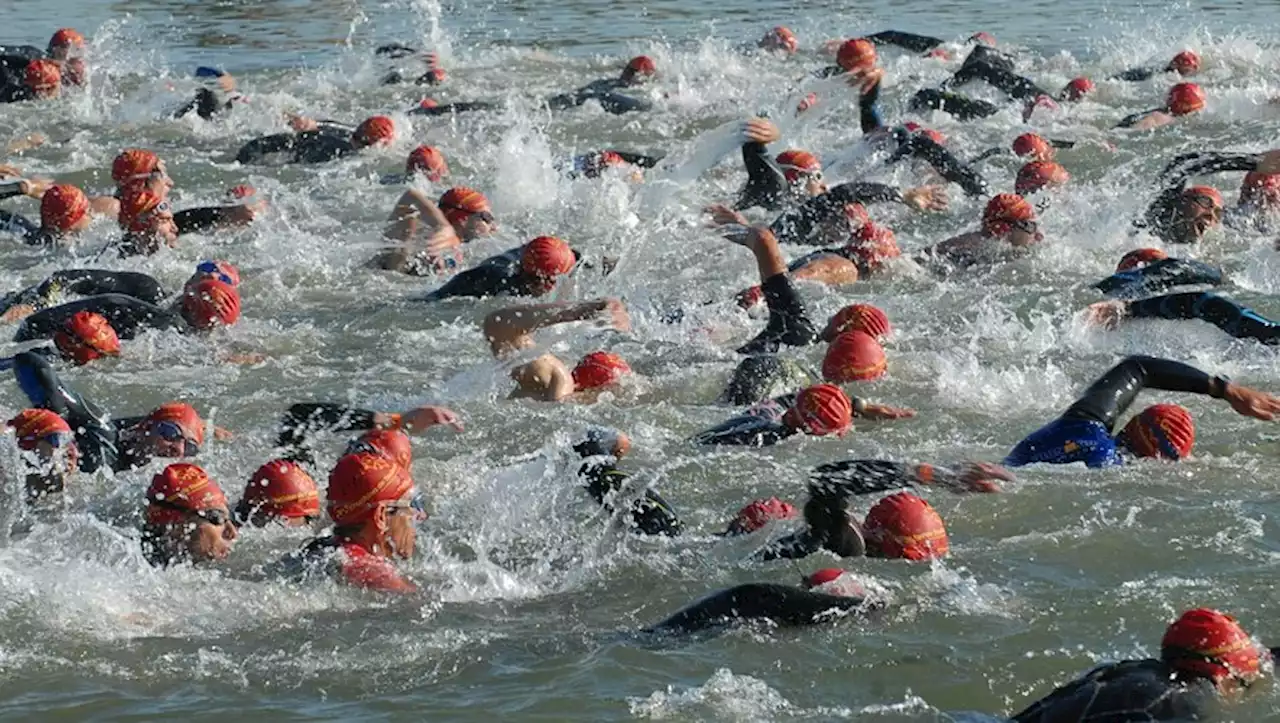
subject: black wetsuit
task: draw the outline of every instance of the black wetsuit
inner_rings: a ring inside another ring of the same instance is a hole
[[[173,118],[181,118],[195,111],[199,117],[205,120],[211,120],[217,115],[231,110],[240,96],[217,89],[207,87],[198,89],[194,97],[190,101],[174,112]]]
[[[1189,178],[1199,175],[1228,171],[1254,171],[1263,157],[1259,154],[1238,154],[1207,152],[1192,152],[1175,157],[1161,172],[1160,180],[1164,185],[1159,194],[1146,210],[1142,218],[1134,222],[1135,227],[1147,229],[1154,235],[1169,243],[1188,243],[1188,236],[1182,227],[1181,196]]]
[[[663,156],[653,156],[632,152],[609,149],[605,151],[599,151],[574,157],[567,163],[560,166],[568,177],[573,178],[581,177],[594,178],[599,176],[606,168],[603,164],[602,155],[607,152],[615,154],[627,164],[640,168],[653,168],[662,160]]]
[[[1000,112],[1001,107],[987,101],[970,98],[961,94],[934,88],[925,88],[913,95],[909,102],[909,109],[916,112],[921,112],[938,110],[948,113],[961,122],[989,117]]]
[[[787,390],[802,388],[814,383],[815,375],[805,369],[797,362],[771,354],[749,356],[743,359],[736,368],[731,379],[718,399],[720,403],[742,407],[761,403],[773,397],[785,394]]]
[[[1175,258],[1167,258],[1149,264],[1142,268],[1119,272],[1097,283],[1093,287],[1110,297],[1120,299],[1137,299],[1180,286],[1203,285],[1217,286],[1222,284],[1222,273],[1220,269],[1198,261]]]
[[[56,244],[59,237],[44,229],[38,224],[20,214],[6,210],[0,208],[0,233],[8,233],[19,237],[25,244],[35,246],[47,246]]]
[[[951,88],[959,87],[975,80],[983,80],[1015,99],[1022,100],[1030,100],[1049,93],[1029,79],[1013,72],[1013,62],[1011,58],[989,47],[979,45],[972,50],[959,70],[941,84],[941,89],[945,91]]]
[[[11,83],[0,85],[0,103],[8,103],[21,102],[38,99],[35,92],[28,86],[24,83]]]
[[[795,401],[795,394],[789,394],[755,405],[742,414],[696,435],[690,440],[696,445],[728,445],[761,447],[770,446],[796,434],[800,431],[784,424],[782,418]]]
[[[293,163],[324,163],[356,153],[359,149],[354,144],[352,138],[353,129],[339,123],[323,122],[317,130],[269,135],[248,142],[237,152],[236,161],[243,164],[266,162],[268,156],[279,154],[287,161]]]
[[[644,630],[649,633],[687,634],[756,621],[767,621],[778,626],[800,626],[835,621],[843,618],[848,611],[866,611],[876,606],[864,598],[840,596],[804,590],[793,586],[770,583],[750,583],[727,589],[696,602],[661,622]]]
[[[1117,662],[1097,667],[1078,679],[1056,689],[1048,695],[1012,717],[1009,723],[1153,723],[1157,721],[1187,721],[1207,719],[1218,701],[1217,692],[1211,682],[1203,679],[1183,683],[1170,666],[1160,660],[1147,659]]]
[[[597,80],[571,93],[555,95],[547,100],[548,107],[552,110],[562,110],[580,106],[591,100],[597,101],[605,111],[614,114],[622,114],[634,111],[649,111],[653,105],[648,101],[624,95],[616,92],[630,86],[626,82],[619,78]]]
[[[543,282],[528,277],[522,270],[521,263],[524,245],[484,260],[472,268],[460,272],[438,289],[423,297],[423,301],[435,301],[457,297],[480,298],[505,295],[528,296]]]
[[[1004,460],[1004,466],[1017,467],[1035,463],[1065,464],[1081,462],[1092,468],[1123,464],[1122,443],[1111,435],[1119,417],[1129,408],[1143,389],[1156,389],[1220,397],[1227,382],[1188,365],[1171,360],[1144,356],[1129,356],[1097,380],[1057,419],[1023,439]]]
[[[416,106],[405,112],[409,115],[439,116],[476,111],[488,111],[500,109],[502,105],[498,103],[483,101],[470,101],[468,102],[457,102],[430,107]]]
[[[1138,82],[1147,80],[1160,73],[1171,72],[1173,70],[1166,65],[1165,67],[1144,67],[1132,68],[1108,77],[1109,80],[1119,80],[1133,82]]]
[[[63,418],[73,431],[80,454],[79,469],[90,474],[101,468],[109,468],[118,472],[146,465],[150,460],[119,440],[119,431],[136,425],[146,418],[140,417],[112,420],[108,412],[98,407],[61,381],[49,361],[44,355],[24,351],[14,357],[14,373],[18,384],[28,398],[32,406],[53,411]]]
[[[646,488],[643,494],[629,505],[629,527],[640,534],[674,536],[681,534],[683,526],[672,507],[653,488]],[[586,488],[593,498],[611,514],[615,511],[611,500],[626,484],[630,474],[616,468],[616,460],[610,457],[605,460],[585,462],[578,471],[579,478],[586,482]]]
[[[963,163],[935,140],[921,133],[910,133],[901,128],[895,131],[899,142],[898,147],[885,161],[887,166],[909,158],[918,159],[928,162],[936,172],[948,181],[959,185],[968,196],[982,196],[988,194],[988,183],[971,165]]]
[[[0,85],[20,85],[24,83],[25,69],[31,61],[48,57],[46,51],[34,46],[0,46]]]
[[[1266,318],[1247,308],[1219,295],[1205,292],[1184,292],[1125,302],[1126,314],[1134,318],[1155,318],[1175,320],[1188,319],[1198,319],[1211,323],[1235,338],[1256,340],[1269,345],[1280,345],[1280,323]]]
[[[821,224],[844,216],[844,207],[849,203],[903,202],[903,197],[899,189],[883,184],[867,182],[851,182],[832,187],[825,193],[810,198],[797,208],[785,212],[772,222],[770,229],[781,243],[789,243],[809,245],[820,245],[824,243],[817,233]]]
[[[863,37],[876,45],[881,46],[889,45],[899,47],[915,53],[926,53],[945,43],[942,39],[899,31],[888,30]]]
[[[750,355],[775,352],[783,346],[805,346],[816,342],[819,335],[796,288],[786,274],[776,274],[764,280],[761,286],[763,296],[769,310],[769,319],[765,329],[750,341],[738,349],[737,353]]]
[[[366,431],[374,428],[376,412],[340,404],[326,403],[299,403],[289,407],[281,421],[281,427],[276,443],[281,458],[309,465],[315,464],[311,446],[311,439],[316,433],[346,431]]]
[[[0,315],[19,303],[41,309],[47,307],[54,297],[63,295],[92,296],[107,294],[123,294],[157,306],[167,296],[158,281],[149,275],[138,272],[104,270],[100,269],[69,269],[55,272],[39,284],[0,297]]]
[[[886,492],[926,484],[934,484],[957,477],[955,473],[944,468],[927,465],[916,465],[880,460],[848,460],[820,465],[810,475],[809,496],[804,508],[805,529],[773,541],[753,555],[753,560],[799,559],[824,549],[842,557],[861,557],[867,553],[860,525],[848,512],[848,502],[851,496]]]
[[[125,294],[109,293],[84,298],[41,310],[27,317],[15,333],[14,340],[19,342],[50,338],[63,327],[69,318],[80,311],[95,312],[105,317],[121,339],[131,339],[144,329],[175,329],[183,331],[191,328],[179,313]]]

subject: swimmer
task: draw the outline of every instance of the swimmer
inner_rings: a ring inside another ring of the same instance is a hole
[[[443,406],[425,405],[398,412],[381,412],[332,403],[299,403],[290,406],[282,418],[276,444],[277,452],[283,460],[315,465],[312,447],[313,439],[317,434],[344,431],[358,431],[364,433],[349,445],[347,453],[366,451],[386,454],[396,462],[408,467],[412,460],[407,434],[419,434],[433,427],[445,425],[457,432],[464,432],[464,426],[457,412]]]
[[[217,483],[198,465],[175,462],[154,476],[146,492],[146,519],[142,531],[143,554],[152,565],[163,567],[189,562],[197,564],[223,560],[229,556],[238,533],[228,509],[226,497]]]
[[[395,121],[386,116],[372,116],[353,128],[339,123],[295,117],[290,121],[294,132],[261,137],[248,142],[238,152],[234,160],[242,164],[263,163],[274,157],[292,163],[324,163],[355,154],[367,148],[390,145],[396,137]]]
[[[1133,114],[1122,119],[1117,125],[1117,129],[1151,130],[1171,124],[1178,118],[1198,113],[1206,107],[1207,95],[1201,87],[1193,83],[1185,82],[1174,86],[1168,91],[1165,106]]]
[[[480,298],[503,295],[542,297],[555,290],[561,278],[568,276],[577,268],[581,256],[563,240],[553,236],[539,236],[525,244],[484,260],[471,269],[460,272],[438,289],[426,295],[422,300],[431,302],[458,297]],[[488,211],[471,214],[479,216]]]
[[[318,490],[314,479],[297,463],[287,460],[276,459],[265,463],[252,475],[234,512],[236,525],[250,525],[261,528],[276,522],[285,527],[307,527],[320,518],[321,510]]]
[[[637,56],[629,61],[619,77],[597,80],[571,93],[557,95],[547,99],[547,106],[552,110],[563,110],[580,106],[589,101],[597,101],[606,112],[613,114],[623,114],[629,112],[650,110],[652,106],[651,102],[622,94],[616,91],[640,86],[657,75],[657,65],[649,56]]]
[[[1167,243],[1195,243],[1223,219],[1225,203],[1220,192],[1209,186],[1187,186],[1188,179],[1194,176],[1227,171],[1242,171],[1266,175],[1280,173],[1280,149],[1254,154],[1196,152],[1179,155],[1167,164],[1159,177],[1163,187],[1154,201],[1148,206],[1142,218],[1133,222],[1136,228],[1145,229]]]
[[[1134,82],[1147,80],[1153,77],[1158,73],[1176,73],[1182,77],[1189,77],[1197,74],[1201,67],[1201,57],[1192,50],[1185,50],[1178,53],[1163,67],[1154,67],[1150,66],[1135,68],[1110,76],[1110,79]]]
[[[583,461],[577,472],[577,476],[593,499],[610,515],[617,514],[617,504],[622,498],[624,488],[630,485],[630,474],[618,468],[618,464],[630,451],[632,445],[628,436],[616,430],[596,427],[588,430],[583,438],[573,446],[573,450]],[[646,486],[641,494],[627,505],[624,524],[636,534],[676,536],[682,532],[683,525],[671,505],[650,487]],[[637,490],[627,489],[625,495],[634,496]]]
[[[480,192],[465,186],[448,189],[435,203],[420,189],[409,188],[400,198],[390,214],[383,232],[384,238],[396,242],[395,246],[375,257],[370,263],[372,267],[417,276],[436,275],[453,270],[461,263],[461,245],[495,233],[498,227],[487,198]]]

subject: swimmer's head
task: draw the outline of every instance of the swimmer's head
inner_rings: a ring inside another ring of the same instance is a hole
[[[170,206],[164,196],[144,188],[125,194],[119,201],[118,221],[128,234],[147,239],[157,243],[162,242],[171,245],[175,243],[178,235],[178,229]]]
[[[143,149],[126,149],[115,158],[112,165],[112,177],[121,196],[141,190],[148,190],[162,197],[166,196],[173,185],[172,179],[168,176],[164,162],[152,151]]]
[[[993,197],[985,207],[982,222],[984,235],[1007,240],[1015,247],[1028,246],[1043,240],[1043,236],[1039,231],[1034,207],[1020,195],[1004,193]]]
[[[292,461],[278,459],[267,462],[256,471],[246,485],[243,496],[236,508],[236,517],[242,524],[249,523],[256,527],[263,527],[275,520],[288,527],[304,526],[319,518],[321,507],[316,482],[301,466]]]
[[[1055,155],[1053,147],[1046,139],[1035,133],[1025,133],[1015,138],[1012,144],[1013,153],[1020,157],[1040,161],[1052,161]]]
[[[383,455],[408,470],[412,468],[413,453],[411,441],[407,434],[399,429],[370,429],[349,443],[344,454],[352,454],[366,452]]]
[[[521,270],[525,277],[530,280],[531,292],[536,296],[548,293],[554,289],[559,278],[571,272],[576,264],[576,259],[572,248],[563,240],[553,236],[540,236],[526,244],[521,254]]]
[[[621,79],[625,85],[636,85],[644,82],[657,74],[657,67],[655,62],[651,57],[642,55],[632,58],[622,72]]]
[[[222,326],[232,326],[238,321],[241,311],[241,301],[238,289],[212,277],[200,281],[185,289],[181,304],[182,317],[195,329],[203,331]]]
[[[845,71],[852,73],[861,73],[874,68],[877,62],[877,54],[874,43],[864,38],[856,38],[845,41],[840,47],[837,53],[837,65]]]
[[[845,597],[865,597],[867,593],[866,589],[852,574],[845,570],[837,568],[829,568],[819,570],[803,577],[802,582],[803,587],[812,592]]]
[[[1135,456],[1175,460],[1184,459],[1190,455],[1195,442],[1195,429],[1193,420],[1187,409],[1175,404],[1157,404],[1149,407],[1131,419],[1120,434],[1120,440]]]
[[[56,61],[43,59],[37,59],[29,62],[24,71],[24,82],[27,88],[38,98],[50,98],[55,97],[59,94],[61,86],[61,69]]]
[[[796,508],[792,505],[775,497],[755,500],[743,507],[730,522],[724,534],[732,536],[750,534],[763,528],[774,521],[792,519],[798,516]]]
[[[1169,90],[1166,103],[1167,111],[1176,117],[1190,114],[1200,111],[1205,108],[1207,100],[1206,92],[1197,84],[1188,82],[1175,85]]]
[[[1246,174],[1241,185],[1239,201],[1240,205],[1249,205],[1259,209],[1270,211],[1280,209],[1280,174],[1266,174],[1255,171]]]
[[[352,134],[352,145],[357,148],[363,148],[371,146],[383,146],[390,145],[395,139],[395,125],[393,120],[387,116],[378,115],[368,118],[360,123]]]
[[[1192,186],[1184,189],[1180,195],[1173,224],[1172,232],[1183,242],[1193,242],[1200,239],[1210,230],[1220,224],[1225,211],[1224,199],[1217,189],[1207,186]]]
[[[822,167],[817,156],[807,151],[795,149],[791,149],[782,152],[775,158],[775,162],[783,171],[786,181],[794,187],[803,187],[807,195],[818,195],[826,191],[826,187],[823,182]]]
[[[972,35],[968,40],[970,42],[988,47],[996,47],[997,43],[996,38],[988,32],[981,31]]]
[[[852,427],[852,402],[841,388],[832,384],[823,383],[808,387],[798,394],[794,405],[787,413],[785,419],[794,427],[814,436],[823,436],[833,434],[842,435]]]
[[[868,513],[863,527],[868,556],[918,561],[944,557],[949,552],[949,542],[943,521],[936,511],[923,499],[911,493],[900,492],[881,499]]]
[[[84,309],[71,316],[58,331],[54,333],[53,340],[62,357],[71,361],[78,366],[105,356],[118,356],[120,352],[120,343],[117,333],[106,318],[99,314]]]
[[[896,236],[890,228],[873,223],[866,223],[852,233],[850,242],[845,248],[855,256],[860,266],[872,271],[879,270],[888,260],[902,256],[896,241]]]
[[[592,427],[587,430],[581,440],[574,444],[573,449],[581,458],[604,456],[609,456],[620,459],[630,451],[631,445],[629,437],[623,433],[615,429],[600,427]]]
[[[445,158],[439,149],[432,146],[422,145],[411,151],[406,162],[405,174],[412,175],[422,173],[429,181],[438,182],[448,173],[448,167]]]
[[[1233,617],[1212,609],[1200,608],[1185,612],[1167,628],[1161,643],[1161,658],[1184,679],[1207,679],[1224,691],[1251,684],[1261,676],[1263,661],[1269,654],[1257,645]]]
[[[437,204],[460,238],[464,242],[492,234],[498,229],[488,199],[477,190],[467,187],[454,187],[445,192],[440,198]]]
[[[82,190],[75,186],[62,184],[50,187],[41,198],[40,210],[41,222],[43,228],[57,235],[74,233],[88,227],[92,220],[89,200]]]
[[[1026,195],[1032,194],[1048,187],[1058,187],[1066,184],[1070,178],[1069,173],[1059,164],[1053,161],[1031,161],[1023,166],[1018,172],[1015,181],[1015,193]]]
[[[154,476],[146,494],[146,524],[144,528],[144,550],[153,562],[168,562],[183,559],[199,562],[226,559],[238,534],[229,511],[225,495],[217,483],[198,465],[176,462]]]
[[[571,373],[574,382],[575,390],[580,391],[605,387],[615,383],[623,377],[633,372],[625,360],[620,356],[611,352],[597,351],[588,354],[575,366]]]
[[[156,408],[141,422],[132,429],[133,435],[142,449],[150,456],[169,458],[194,457],[198,454],[205,437],[205,424],[197,411],[189,404],[175,401],[164,404]]]
[[[47,47],[47,52],[50,57],[56,60],[65,60],[83,51],[85,44],[85,40],[82,34],[72,28],[61,28],[52,35]]]
[[[918,123],[912,122],[907,122],[903,124],[903,128],[911,134],[921,135],[928,138],[939,145],[944,145],[946,141],[946,137],[940,132],[934,129],[924,127]]]
[[[224,260],[205,260],[196,265],[193,274],[183,287],[188,288],[205,279],[215,279],[238,289],[241,280],[238,268],[234,265]]]
[[[831,317],[822,335],[824,341],[830,342],[840,334],[851,331],[861,331],[880,341],[886,339],[891,331],[891,326],[888,318],[884,311],[872,305],[863,303],[856,303],[843,308]]]
[[[777,26],[768,31],[761,39],[758,44],[761,49],[783,52],[787,54],[793,54],[798,51],[798,39],[790,29],[784,26]]]
[[[1156,248],[1140,248],[1128,252],[1121,257],[1116,269],[1118,273],[1142,268],[1152,263],[1168,258],[1167,252]]]
[[[409,472],[389,458],[372,452],[343,455],[330,473],[327,491],[327,510],[336,527],[337,536],[348,538],[359,537],[401,557],[410,557],[417,536],[412,522],[420,513],[415,506],[416,494]]]
[[[78,469],[79,452],[72,429],[61,416],[49,410],[30,408],[20,412],[6,423],[14,432],[17,445],[22,454],[26,475],[26,485],[28,497],[33,499],[49,493],[63,491],[68,478]]]
[[[887,368],[887,360],[883,347],[873,337],[862,331],[845,331],[832,340],[824,357],[822,367],[823,378],[828,381],[838,383],[875,380],[884,375]]]
[[[1193,51],[1188,50],[1184,50],[1175,55],[1166,67],[1166,71],[1176,72],[1185,77],[1193,75],[1199,72],[1201,65],[1201,60],[1199,55]]]
[[[1095,90],[1095,84],[1089,78],[1083,77],[1079,77],[1069,81],[1060,94],[1060,99],[1073,102],[1081,100]]]

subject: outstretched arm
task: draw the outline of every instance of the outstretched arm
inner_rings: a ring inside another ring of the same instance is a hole
[[[582,303],[560,303],[513,306],[490,313],[483,321],[483,329],[494,357],[502,357],[515,350],[532,347],[533,343],[532,334],[540,329],[559,324],[598,318],[610,320],[612,327],[624,332],[631,327],[624,303],[616,299],[601,299]]]

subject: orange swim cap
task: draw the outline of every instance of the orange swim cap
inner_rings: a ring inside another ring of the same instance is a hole
[[[1139,457],[1151,457],[1174,460],[1182,459],[1190,455],[1195,442],[1195,429],[1192,417],[1186,409],[1177,404],[1157,404],[1149,407],[1129,421],[1122,433],[1128,448]]]
[[[117,333],[106,318],[99,314],[84,309],[70,317],[62,328],[53,335],[55,345],[64,357],[71,359],[76,365],[83,365],[102,356],[114,356],[119,354],[121,346]]]
[[[41,199],[40,211],[42,226],[60,233],[68,231],[88,215],[90,208],[89,200],[82,190],[72,185],[55,185],[47,190]]]
[[[872,544],[880,557],[918,561],[943,557],[949,552],[949,540],[941,517],[925,500],[911,493],[901,492],[883,498],[869,511],[864,524],[867,541]]]

